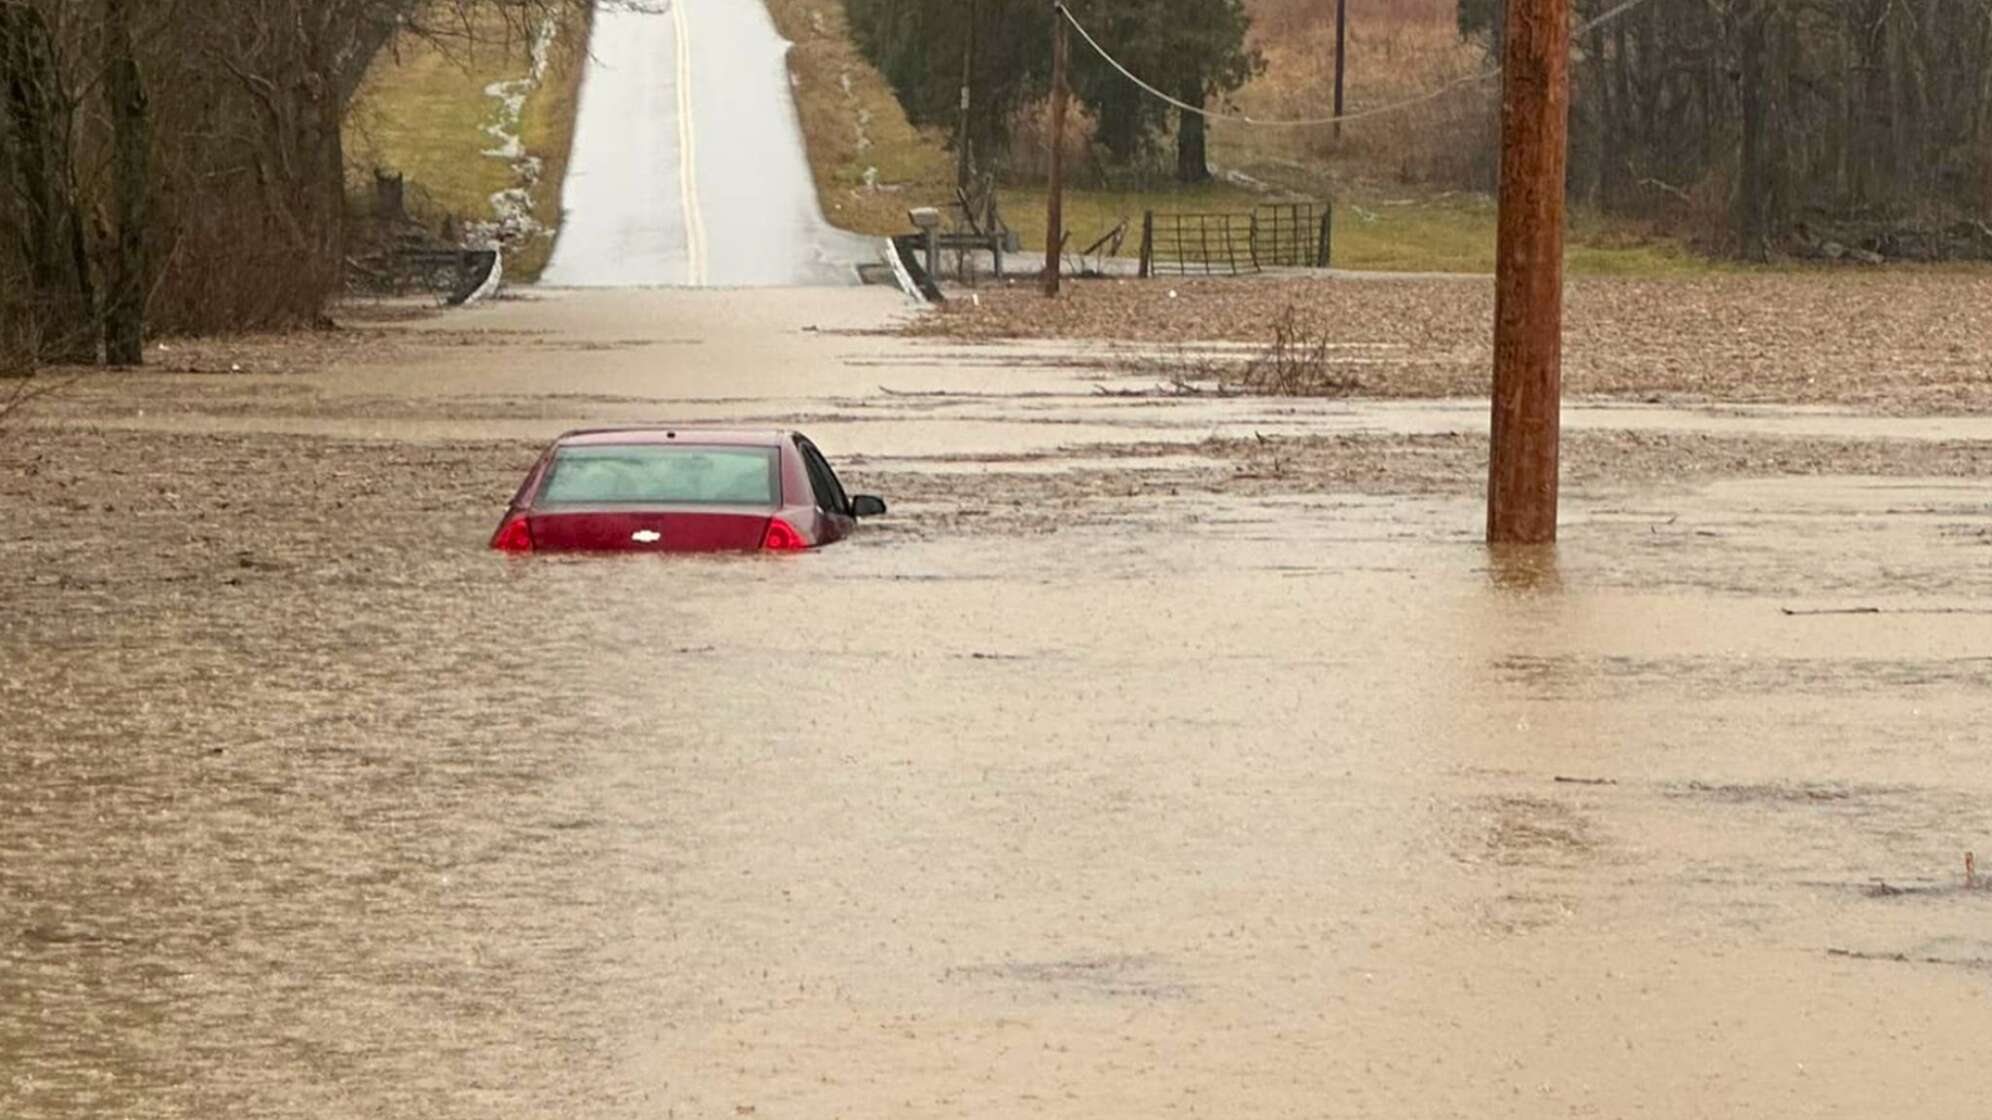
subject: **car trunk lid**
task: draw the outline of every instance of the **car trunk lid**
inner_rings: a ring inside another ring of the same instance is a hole
[[[746,551],[759,549],[771,512],[733,508],[688,510],[568,509],[532,511],[528,516],[535,549],[547,551],[596,551],[693,552]]]

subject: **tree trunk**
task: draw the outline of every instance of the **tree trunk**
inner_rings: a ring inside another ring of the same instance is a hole
[[[1982,215],[1992,215],[1992,64],[1981,68],[1979,73],[1980,85],[1973,112],[1972,133],[1972,147],[1976,160],[1979,187],[1978,208]],[[1992,18],[1987,18],[1979,41],[1981,58],[1992,58]]]
[[[1735,226],[1742,253],[1747,259],[1766,260],[1770,228],[1769,207],[1771,189],[1770,144],[1766,128],[1770,93],[1767,88],[1766,43],[1769,18],[1768,5],[1760,0],[1742,18],[1738,32],[1739,54],[1739,95],[1741,102],[1741,137]]]
[[[150,134],[147,97],[132,42],[130,0],[106,0],[104,34],[106,95],[112,128],[113,195],[117,221],[114,249],[109,264],[103,334],[106,363],[115,366],[142,365],[147,278],[146,243]]]
[[[1616,133],[1613,156],[1618,166],[1607,173],[1616,176],[1616,183],[1608,181],[1606,193],[1608,198],[1622,204],[1628,199],[1633,153],[1640,150],[1642,138],[1635,131],[1637,116],[1634,110],[1631,76],[1634,60],[1630,50],[1626,22],[1620,19],[1614,27],[1613,79],[1616,85],[1610,124]]]
[[[337,92],[337,98],[342,110],[353,102],[375,57],[392,41],[399,26],[398,20],[385,14],[366,21],[349,52],[337,62],[333,76]]]
[[[336,94],[335,67],[325,45],[330,36],[321,34],[310,48],[312,72],[302,86],[307,103],[301,113],[308,155],[316,159],[315,166],[308,162],[317,204],[316,253],[317,290],[311,295],[310,308],[315,311],[337,295],[344,285],[346,230],[345,161],[343,134],[344,103]]]
[[[16,320],[8,329],[22,332],[13,339],[27,361],[95,362],[94,295],[88,263],[69,137],[74,133],[76,105],[65,94],[51,32],[41,13],[32,7],[0,5],[0,114],[7,116],[9,141],[0,170],[0,189],[11,190],[19,220],[14,249],[24,258],[26,294],[10,315]]]
[[[1903,18],[1897,6],[1890,4],[1886,18],[1888,33],[1888,57],[1886,69],[1888,77],[1889,141],[1888,147],[1892,191],[1898,193],[1914,179],[1914,170],[1907,165],[1910,151],[1909,135],[1912,115],[1908,88],[1907,38],[1908,29],[1902,25]]]
[[[56,251],[56,185],[52,96],[53,73],[46,56],[46,34],[35,11],[0,5],[0,37],[4,37],[4,65],[0,70],[6,77],[7,114],[11,123],[12,141],[5,150],[7,183],[19,200],[22,220],[19,235],[33,294],[40,299],[51,295],[60,258]]]
[[[1621,152],[1622,129],[1614,82],[1614,72],[1621,65],[1608,58],[1603,28],[1594,28],[1589,35],[1587,76],[1598,106],[1596,118],[1597,138],[1596,155],[1597,165],[1595,205],[1606,212],[1614,209],[1624,195]]]
[[[1184,183],[1200,183],[1210,179],[1206,148],[1207,120],[1199,113],[1179,110],[1179,124],[1177,138],[1177,181]],[[1186,103],[1200,108],[1206,103],[1203,82],[1199,79],[1185,86],[1179,96]]]
[[[1834,30],[1840,79],[1836,86],[1835,121],[1837,134],[1833,142],[1833,170],[1835,181],[1835,198],[1843,200],[1854,195],[1853,152],[1857,135],[1857,116],[1854,92],[1855,74],[1854,55],[1849,29],[1844,21]]]

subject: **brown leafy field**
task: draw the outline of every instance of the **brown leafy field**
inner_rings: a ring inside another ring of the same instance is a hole
[[[1992,337],[1992,273],[1931,270],[1851,274],[1750,272],[1664,280],[1589,278],[1571,281],[1566,295],[1565,390],[1572,396],[1852,407],[1895,414],[1961,414],[1992,408],[1992,371],[1985,362],[1985,342]],[[1478,279],[1332,279],[1263,281],[1105,281],[1074,284],[1056,301],[1021,286],[956,300],[905,328],[912,334],[959,340],[1054,339],[1142,343],[1107,360],[1122,370],[1171,376],[1171,362],[1190,379],[1209,370],[1186,349],[1201,341],[1267,344],[1274,325],[1290,308],[1305,337],[1325,344],[1338,377],[1353,375],[1358,396],[1411,398],[1475,396],[1484,393],[1491,361],[1492,284]]]

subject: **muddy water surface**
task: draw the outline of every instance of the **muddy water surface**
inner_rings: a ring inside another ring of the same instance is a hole
[[[0,1115],[11,1117],[974,1116],[1975,1116],[1992,995],[1992,894],[1963,884],[1962,851],[1992,849],[1985,723],[1992,657],[1983,488],[1953,479],[1754,479],[1574,495],[1559,553],[1491,555],[1474,543],[1477,505],[1452,493],[1167,493],[1037,469],[978,473],[951,462],[890,518],[846,546],[786,560],[594,561],[495,558],[478,547],[533,447],[511,436],[376,438],[339,394],[393,395],[394,374],[363,369],[303,382],[340,434],[282,435],[283,416],[206,436],[198,394],[160,431],[91,401],[9,441],[0,552]],[[772,393],[806,392],[806,338],[771,342]],[[444,357],[397,375],[412,386],[464,375]],[[659,397],[712,374],[661,365]],[[901,476],[945,429],[907,441]],[[476,424],[412,392],[439,424]],[[494,378],[554,377],[518,362]]]

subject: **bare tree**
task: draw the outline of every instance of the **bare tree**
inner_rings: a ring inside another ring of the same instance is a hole
[[[0,265],[0,351],[33,347],[32,354],[0,354],[0,359],[31,360],[46,357],[87,360],[93,353],[91,325],[96,313],[74,149],[80,102],[64,47],[67,10],[16,0],[0,0],[0,193]]]
[[[1992,7],[1980,0],[1713,0],[1693,5],[1646,4],[1584,34],[1574,72],[1572,183],[1610,210],[1635,213],[1697,208],[1711,235],[1739,252],[1756,257],[1804,223],[1842,229],[1909,256],[1938,249],[1935,242],[1985,220],[1992,211]],[[1498,35],[1498,0],[1461,0],[1461,29],[1492,39]],[[1616,9],[1616,0],[1578,0],[1580,21]],[[1992,249],[1992,235],[1972,235],[1953,247]]]
[[[406,37],[454,47],[524,38],[543,21],[587,0],[0,0],[0,351],[0,357],[27,366],[49,362],[137,364],[147,333],[240,330],[312,323],[342,287],[346,213],[342,126],[370,63]]]
[[[103,331],[106,362],[117,367],[142,365],[146,282],[146,232],[149,184],[150,127],[148,99],[132,37],[131,0],[106,0],[102,32],[106,80],[104,84],[110,119],[116,232],[107,254],[106,270],[109,276]]]

